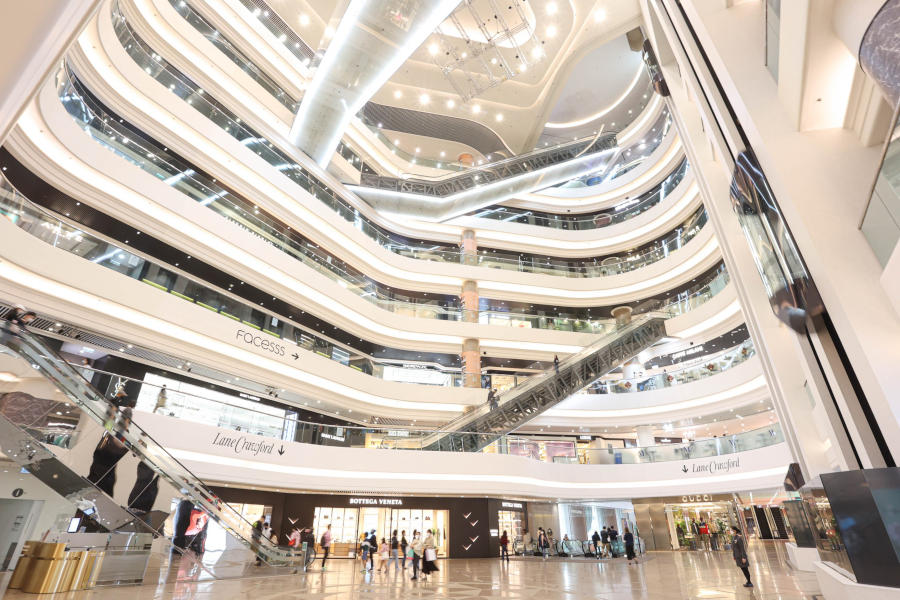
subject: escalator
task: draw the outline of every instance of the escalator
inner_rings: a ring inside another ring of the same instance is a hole
[[[664,314],[650,313],[641,316],[559,363],[558,367],[534,376],[503,394],[494,408],[483,405],[449,422],[438,431],[422,439],[421,447],[426,450],[438,450],[476,452],[528,422],[571,395],[656,343],[666,335]]]
[[[554,147],[540,149],[439,179],[431,180],[362,174],[360,186],[350,186],[355,193],[375,208],[392,212],[414,214],[431,219],[444,220],[467,213],[475,209],[499,203],[516,195],[541,189],[590,173],[605,170],[614,163],[614,159],[620,152],[615,133],[601,133]]]
[[[130,453],[139,459],[146,472],[173,487],[178,497],[190,502],[232,535],[235,540],[271,566],[302,566],[303,555],[288,548],[280,548],[264,538],[254,535],[253,526],[231,507],[218,499],[201,481],[151,437],[131,420],[131,409],[118,407],[94,388],[68,363],[47,346],[42,339],[7,321],[0,321],[0,352],[5,364],[14,365],[23,377],[34,377],[33,371],[37,371],[65,401],[66,406],[77,409],[83,424],[85,419],[107,431],[102,439],[122,448],[120,456]],[[112,488],[102,484],[103,475],[85,478],[66,465],[59,452],[52,452],[53,447],[27,419],[17,418],[6,411],[0,418],[0,446],[7,459],[23,468],[59,494],[73,502],[76,507],[102,530],[161,534],[133,511],[122,507],[104,491]]]

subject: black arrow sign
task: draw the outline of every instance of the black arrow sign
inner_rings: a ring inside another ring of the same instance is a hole
[[[298,360],[299,358],[299,354],[297,353],[295,353],[291,356],[295,359],[293,360]]]
[[[687,469],[686,465],[683,465],[682,470],[685,473],[689,472],[688,471],[688,467]]]
[[[283,455],[285,452],[283,445],[282,445],[277,452],[278,452],[279,455]]]

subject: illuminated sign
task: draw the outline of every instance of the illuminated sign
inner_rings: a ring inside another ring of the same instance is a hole
[[[349,500],[349,504],[354,505],[370,505],[381,506],[402,505],[403,503],[402,499],[392,498],[351,498]]]
[[[514,502],[505,502],[505,501],[500,504],[504,508],[523,509],[523,505],[522,503]]]

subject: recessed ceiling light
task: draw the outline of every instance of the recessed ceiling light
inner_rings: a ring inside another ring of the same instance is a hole
[[[401,90],[398,89],[393,92],[393,95],[395,99],[399,99],[402,98],[403,94]]]
[[[601,22],[605,20],[607,16],[606,10],[602,8],[598,8],[594,13],[594,18],[595,22]]]
[[[431,43],[428,47],[428,51],[430,55],[434,56],[438,54],[439,50],[439,46],[435,43]]]
[[[523,63],[520,66],[520,73],[523,73],[527,71],[527,64]]]
[[[481,112],[481,108],[479,104],[474,104],[471,109],[473,114],[478,114]]]
[[[531,51],[532,58],[537,59],[541,57],[543,52],[542,51],[541,47],[537,46],[535,46]]]
[[[308,15],[302,12],[299,16],[299,22],[301,26],[305,26],[309,25],[310,21],[310,19]]]
[[[441,151],[440,154],[441,157],[444,157],[445,155],[445,151]]]
[[[495,120],[499,122],[503,121],[503,114],[501,113],[497,113],[495,117]]]
[[[549,2],[546,6],[546,10],[547,14],[552,15],[557,13],[558,11],[558,5],[554,2]]]
[[[419,153],[420,152],[420,148],[418,147],[416,147],[415,150],[416,153]]]
[[[399,145],[400,142],[399,139],[395,139],[394,142],[395,145]]]
[[[551,38],[555,37],[557,33],[557,27],[554,25],[549,25],[546,29],[546,37]]]
[[[419,96],[419,100],[420,104],[425,105],[427,105],[430,101],[430,96],[426,93],[424,93]]]
[[[452,99],[448,99],[446,102],[446,107],[449,109],[451,109],[455,107],[455,101]]]

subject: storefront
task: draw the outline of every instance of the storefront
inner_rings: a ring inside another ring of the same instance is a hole
[[[635,517],[648,549],[653,550],[683,549],[690,550],[724,550],[726,544],[730,543],[732,536],[730,528],[736,526],[745,531],[746,526],[741,509],[734,501],[732,494],[693,494],[684,496],[642,499],[634,502]]]
[[[293,494],[223,487],[213,489],[221,499],[249,515],[251,521],[262,515],[272,518],[270,523],[280,542],[284,544],[293,529],[311,528],[317,542],[330,524],[334,544],[331,555],[335,557],[356,557],[361,534],[375,530],[377,538],[389,540],[392,531],[405,532],[408,540],[415,529],[422,532],[432,529],[439,558],[450,557],[488,558],[499,555],[499,536],[504,528],[512,540],[521,535],[526,521],[527,504],[523,502],[498,499],[446,497],[345,495],[331,494]]]

